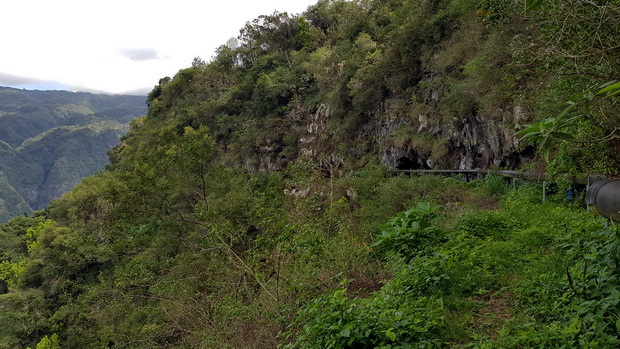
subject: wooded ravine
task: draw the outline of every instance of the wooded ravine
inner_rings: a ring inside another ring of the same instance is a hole
[[[100,95],[62,91],[31,91],[4,87],[0,87],[0,224],[16,216],[26,214],[31,215],[34,210],[40,210],[46,207],[52,199],[57,199],[64,193],[76,186],[82,178],[89,176],[102,169],[108,163],[107,150],[118,144],[121,136],[127,132],[129,120],[146,114],[145,96]]]

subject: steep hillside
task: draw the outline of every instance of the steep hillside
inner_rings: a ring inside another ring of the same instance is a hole
[[[28,182],[28,178],[35,178],[43,174],[41,170],[36,164],[30,164],[19,156],[13,148],[7,144],[0,141],[0,201],[0,222],[5,222],[18,215],[32,213],[32,209],[25,200],[16,190],[14,186],[14,182],[18,177],[20,181]]]
[[[34,210],[40,210],[49,204],[50,200],[59,198],[64,193],[70,190],[84,178],[103,168],[108,163],[107,151],[118,144],[120,138],[128,129],[127,125],[123,125],[115,122],[99,122],[89,124],[85,126],[61,126],[47,131],[34,138],[26,140],[21,146],[16,149],[16,153],[29,164],[35,164],[40,168],[43,175],[38,177],[35,181],[24,181],[25,175],[14,178],[13,183],[17,183],[20,192]]]
[[[132,119],[145,114],[146,108],[143,96],[112,96],[62,91],[29,91],[0,87],[0,171],[4,179],[0,186],[0,190],[7,195],[0,204],[0,223],[10,218],[44,208],[53,199],[57,198],[74,187],[81,179],[90,175],[103,168],[108,161],[106,152],[118,143],[120,138],[126,131],[128,122]]]
[[[19,213],[22,213],[26,215],[32,214],[32,210],[22,197],[14,188],[4,173],[0,172],[0,222],[5,222],[14,217]]]
[[[298,17],[275,12],[250,22],[208,63],[196,58],[191,66],[161,80],[148,97],[148,115],[132,120],[129,131],[111,152],[107,169],[87,178],[34,217],[18,217],[0,228],[0,319],[0,347],[99,348],[527,348],[618,347],[620,231],[581,209],[583,194],[577,187],[569,200],[560,174],[599,171],[617,175],[620,152],[618,139],[620,102],[618,30],[619,2],[476,0],[322,0]],[[493,176],[468,182],[455,178],[394,176],[388,168],[468,168],[494,166],[547,170],[546,204],[540,183],[510,183]],[[63,171],[37,157],[48,153],[68,165],[62,146],[39,147],[35,139],[13,147],[5,144],[2,156],[20,166],[25,166],[15,152],[24,151],[50,179]],[[522,146],[516,132],[525,129],[530,145]],[[40,138],[70,132],[61,127]],[[70,129],[90,135],[98,130],[77,128]]]
[[[198,61],[172,78],[164,78],[149,96],[149,124],[169,123],[179,125],[206,125],[224,153],[222,159],[233,166],[241,165],[250,170],[279,170],[298,157],[309,157],[329,167],[354,168],[366,162],[368,157],[379,156],[387,166],[403,168],[485,168],[492,166],[514,168],[533,158],[534,147],[520,148],[516,132],[528,123],[557,116],[569,101],[592,95],[593,88],[619,77],[619,49],[610,38],[619,35],[613,16],[618,12],[617,5],[581,5],[568,1],[556,5],[549,2],[533,11],[523,12],[521,3],[513,1],[371,1],[355,2],[321,1],[302,16],[292,18],[283,13],[263,16],[242,28],[238,43],[221,47],[213,62],[207,65]],[[563,170],[618,172],[618,141],[593,144],[586,141],[610,135],[618,124],[617,101],[593,100],[595,108],[576,108],[572,132],[580,138],[568,147],[560,147]],[[581,22],[575,17],[581,10],[589,21]],[[588,35],[588,40],[570,36],[576,32]],[[563,23],[564,18],[576,19],[569,25]]]

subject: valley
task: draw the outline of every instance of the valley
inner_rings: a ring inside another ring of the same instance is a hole
[[[127,132],[129,121],[146,113],[145,97],[136,96],[111,96],[61,91],[31,91],[0,87],[0,222],[4,222],[18,215],[31,215],[34,211],[44,209],[52,199],[56,199],[79,183],[81,179],[101,170],[108,162],[107,151],[119,143],[121,136]]]

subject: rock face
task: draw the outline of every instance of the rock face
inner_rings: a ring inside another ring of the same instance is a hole
[[[301,109],[295,109],[287,116],[294,126],[291,131],[298,136],[297,158],[309,158],[327,170],[342,168],[346,163],[365,156],[378,156],[384,164],[393,169],[465,169],[488,168],[493,166],[505,168],[516,168],[526,159],[532,158],[533,153],[518,150],[519,141],[514,131],[526,123],[528,117],[522,106],[516,105],[494,110],[491,115],[482,116],[474,112],[453,117],[446,123],[446,118],[431,114],[432,110],[427,114],[409,115],[407,110],[386,102],[381,109],[374,111],[368,122],[353,130],[344,140],[335,135],[333,130],[338,127],[329,107],[325,104],[320,104],[313,113],[305,112]],[[262,146],[255,158],[246,156],[243,165],[251,171],[277,171],[286,168],[288,161],[282,158],[280,152],[282,145],[278,143],[278,136],[272,142]],[[433,103],[441,103],[438,90],[427,92]]]
[[[377,111],[373,118],[378,121],[357,130],[358,134],[350,136],[359,141],[355,144],[369,143],[370,154],[379,156],[382,162],[390,168],[399,169],[464,169],[487,168],[494,166],[509,168],[518,167],[524,158],[531,158],[532,154],[519,152],[517,147],[519,143],[514,131],[528,119],[522,106],[516,105],[506,109],[498,109],[493,112],[492,118],[482,117],[474,113],[453,118],[450,122],[445,122],[444,118],[422,114],[412,117],[387,105],[381,110]],[[321,104],[314,113],[308,114],[296,129],[300,133],[298,156],[310,158],[338,167],[351,158],[355,150],[352,146],[339,147],[343,142],[331,135],[329,126],[331,117],[329,107]],[[430,96],[437,96],[439,92],[431,91]],[[265,170],[274,166],[262,166]],[[268,161],[260,160],[266,165]]]
[[[330,109],[324,104],[320,104],[315,113],[311,114],[307,119],[307,122],[304,126],[300,128],[301,136],[299,140],[300,146],[299,155],[303,157],[316,157],[321,151],[326,139],[328,129],[327,127],[327,123],[330,118]]]

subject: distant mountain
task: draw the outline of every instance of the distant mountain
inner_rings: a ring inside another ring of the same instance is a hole
[[[4,87],[0,87],[0,222],[6,221],[12,217],[44,208],[51,200],[60,197],[63,193],[72,189],[81,179],[98,171],[108,162],[107,151],[119,142],[120,137],[127,131],[129,121],[146,113],[145,96],[101,95],[89,93],[62,91],[31,91]]]

